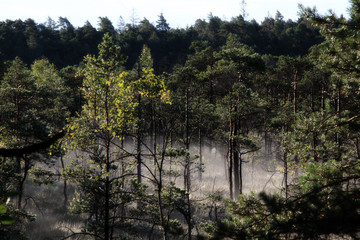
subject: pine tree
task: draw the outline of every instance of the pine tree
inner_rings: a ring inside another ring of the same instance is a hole
[[[115,225],[122,219],[120,208],[132,200],[126,188],[128,185],[125,177],[127,169],[122,167],[127,156],[123,149],[117,143],[122,137],[123,129],[132,118],[134,107],[132,92],[128,82],[128,75],[125,71],[117,75],[117,69],[123,61],[119,47],[113,44],[112,39],[109,35],[105,34],[102,42],[99,46],[99,54],[97,58],[88,55],[85,59],[86,64],[84,70],[83,95],[86,102],[80,115],[72,120],[68,127],[68,136],[71,148],[82,150],[86,154],[75,159],[67,171],[67,177],[73,182],[80,186],[73,204],[73,212],[88,213],[88,220],[84,234],[88,234],[107,239],[113,239]]]

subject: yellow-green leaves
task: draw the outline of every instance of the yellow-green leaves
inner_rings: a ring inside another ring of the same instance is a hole
[[[121,130],[131,118],[131,112],[133,108],[132,103],[133,94],[128,83],[128,75],[126,72],[118,73],[117,70],[122,61],[119,52],[119,48],[112,41],[111,37],[105,35],[102,42],[99,46],[99,57],[89,56],[85,57],[85,66],[80,74],[84,76],[82,90],[82,94],[86,102],[83,107],[81,114],[69,124],[69,130],[71,138],[77,147],[84,146],[93,143],[98,138],[102,136],[116,137]]]
[[[143,72],[141,77],[132,83],[134,90],[138,92],[142,97],[151,98],[158,98],[162,101],[168,104],[170,104],[170,96],[169,98],[170,92],[166,88],[165,83],[165,79],[163,75],[156,75],[155,76],[154,71],[151,67],[150,69],[143,69]]]

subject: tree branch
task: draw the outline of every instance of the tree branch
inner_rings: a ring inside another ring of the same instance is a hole
[[[48,148],[58,140],[64,137],[65,133],[64,131],[60,131],[60,132],[56,134],[48,139],[42,142],[33,144],[31,145],[20,148],[7,149],[5,148],[0,148],[0,156],[7,157],[12,157],[21,156],[25,154],[28,154],[40,151],[41,150],[46,149]]]

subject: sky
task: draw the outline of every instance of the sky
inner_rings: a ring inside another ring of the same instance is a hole
[[[61,17],[65,17],[76,27],[83,26],[87,19],[94,27],[98,27],[98,23],[99,17],[108,17],[112,22],[115,28],[118,28],[120,17],[127,23],[132,23],[131,19],[136,19],[139,21],[146,18],[152,23],[156,23],[161,12],[172,28],[184,28],[192,26],[198,18],[207,20],[210,13],[214,16],[217,16],[224,20],[228,20],[241,14],[241,0],[63,0],[59,1],[43,0],[0,0],[0,21],[21,19],[24,20],[30,18],[34,20],[38,23],[45,23],[49,17],[56,21]],[[298,20],[299,3],[309,7],[316,6],[320,13],[325,14],[330,8],[338,15],[348,16],[349,0],[245,0],[245,8],[247,15],[246,20],[250,20],[255,19],[259,24],[268,16],[274,17],[278,10],[286,19]]]

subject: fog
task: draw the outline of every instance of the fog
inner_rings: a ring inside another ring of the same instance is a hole
[[[59,239],[74,232],[79,232],[83,226],[83,220],[81,215],[69,215],[64,204],[64,185],[63,180],[59,177],[63,169],[59,158],[51,168],[56,174],[60,174],[54,184],[42,185],[40,186],[29,180],[26,183],[23,200],[25,200],[24,209],[34,215],[37,220],[28,224],[26,231],[30,239]],[[197,145],[192,145],[190,149],[190,155],[193,159],[191,175],[191,198],[200,200],[213,193],[221,194],[225,198],[229,198],[228,164],[227,159],[227,147],[223,144],[217,143],[206,140],[202,146],[202,161],[204,165],[203,172],[199,174],[198,164],[200,159],[194,156],[199,154],[199,149]],[[243,193],[247,194],[253,191],[259,193],[260,191],[273,192],[280,192],[282,184],[283,178],[281,171],[281,164],[275,160],[275,151],[264,158],[264,147],[259,150],[242,156],[243,160],[242,166],[243,186]],[[178,171],[178,177],[171,177],[178,187],[183,188],[183,165],[176,164],[168,158],[167,161],[167,167]],[[73,199],[75,186],[67,182],[66,192],[69,203]],[[65,165],[69,165],[71,161],[81,152],[74,151],[69,153],[63,158]],[[133,139],[125,142],[125,146],[129,152],[135,152]],[[150,165],[152,160],[144,158]],[[172,167],[169,163],[173,163]]]
[[[283,176],[281,172],[281,164],[277,162],[274,156],[270,156],[264,157],[263,148],[259,149],[261,150],[251,153],[242,156],[243,193],[248,195],[251,191],[258,192],[263,191],[269,192],[281,191],[282,180]],[[203,148],[203,162],[205,167],[202,176],[202,181],[199,181],[198,174],[193,174],[196,187],[198,187],[200,192],[204,194],[216,191],[221,191],[228,199],[229,195],[229,181],[228,170],[227,149],[224,145],[212,143],[213,144],[204,144]],[[192,146],[191,152],[198,153],[198,147]]]

